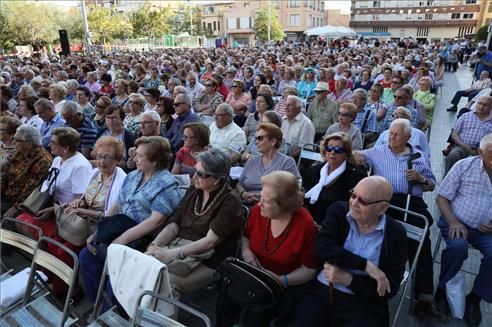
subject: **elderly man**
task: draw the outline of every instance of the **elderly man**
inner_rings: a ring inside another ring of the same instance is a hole
[[[479,81],[482,70],[483,71],[488,71],[490,75],[491,72],[492,74],[492,52],[487,50],[487,46],[483,45],[482,45],[477,48],[477,56],[479,60],[476,67],[475,72],[475,79]]]
[[[95,143],[97,136],[97,130],[93,122],[89,118],[84,115],[82,108],[78,103],[73,101],[67,100],[64,104],[61,110],[61,114],[68,125],[76,130],[80,135],[80,142],[77,151],[81,152],[88,160],[90,157],[90,153]]]
[[[409,121],[405,119],[395,119],[391,124],[389,131],[389,143],[356,153],[359,163],[367,162],[371,165],[374,175],[384,176],[391,184],[394,192],[390,203],[401,208],[406,208],[407,197],[410,193],[409,210],[422,214],[426,217],[431,225],[433,220],[422,197],[424,192],[434,190],[436,180],[431,170],[429,161],[424,156],[411,160],[411,155],[420,152],[408,144],[412,131],[412,127]],[[420,317],[424,315],[431,315],[443,320],[446,319],[436,309],[433,299],[433,265],[429,235],[427,233],[417,265],[414,291],[417,302],[414,309],[416,315]],[[419,243],[409,239],[408,257],[413,260]],[[415,216],[408,216],[407,222],[416,226],[423,227],[423,222]],[[395,219],[402,220],[404,215],[391,209],[388,213]],[[410,161],[412,168],[407,168]],[[359,157],[362,153],[363,158]]]
[[[379,135],[377,126],[376,109],[371,105],[367,105],[368,92],[364,89],[360,88],[353,91],[353,102],[356,106],[357,110],[357,114],[352,124],[357,127],[361,132],[364,137],[364,147],[374,143],[378,136]]]
[[[286,114],[282,119],[282,124],[281,128],[285,141],[291,145],[288,151],[289,155],[295,158],[299,157],[303,145],[306,144],[313,143],[315,136],[315,129],[311,120],[302,113],[303,103],[302,99],[296,96],[288,95],[286,102]]]
[[[361,180],[351,192],[349,202],[336,202],[328,208],[327,213],[317,237],[315,250],[318,260],[324,263],[323,269],[318,275],[317,280],[312,282],[301,303],[296,309],[293,326],[384,326],[389,324],[388,300],[397,294],[405,270],[407,247],[406,231],[402,225],[385,214],[393,193],[391,184],[381,176],[371,176]],[[328,284],[334,284],[333,298],[330,299]],[[334,321],[331,321],[330,312],[334,313]]]
[[[238,160],[242,151],[245,149],[247,141],[246,140],[246,136],[244,132],[237,124],[233,122],[234,114],[234,110],[228,103],[223,103],[217,107],[214,117],[216,121],[209,126],[210,132],[210,145],[214,148],[220,149],[227,153],[233,162]]]
[[[410,110],[412,118],[411,119],[411,126],[418,128],[418,114],[416,109],[409,104],[410,100],[412,100],[412,96],[411,92],[407,89],[402,87],[396,91],[395,96],[394,102],[389,105],[385,114],[383,110],[378,111],[378,115],[384,115],[384,119],[382,123],[381,130],[382,131],[389,129],[390,125],[393,120],[392,116],[397,107],[403,106]]]
[[[196,102],[195,111],[206,115],[212,115],[215,111],[218,105],[224,102],[224,98],[217,90],[218,84],[215,79],[208,79],[206,82],[206,91],[201,94],[198,98]]]
[[[178,117],[174,121],[166,136],[169,140],[173,149],[173,152],[177,152],[183,145],[183,128],[186,123],[199,121],[199,117],[195,114],[191,112],[191,104],[190,100],[186,94],[179,94],[175,96],[174,103],[175,113]],[[175,89],[175,90],[179,87],[176,87]]]
[[[391,80],[391,87],[389,88],[384,88],[383,94],[381,96],[382,99],[385,104],[389,104],[393,102],[395,99],[395,92],[404,85],[404,81],[402,77],[398,76],[393,76]]]
[[[66,123],[61,115],[55,111],[55,108],[53,103],[47,99],[41,98],[35,102],[34,107],[37,114],[43,121],[40,131],[42,139],[42,143],[43,147],[49,150],[49,145],[51,141],[51,132],[53,128],[60,127],[65,127]]]
[[[314,99],[309,106],[307,113],[307,117],[312,121],[315,128],[315,142],[321,139],[325,133],[328,127],[338,121],[338,104],[335,102],[327,98],[329,91],[328,83],[324,82],[318,82],[314,90],[316,94]]]
[[[352,102],[353,97],[353,93],[352,92],[348,87],[348,80],[344,77],[339,77],[336,81],[335,90],[327,96],[329,97],[327,98],[337,103],[338,105],[344,102]]]
[[[198,83],[198,78],[196,73],[190,71],[187,75],[187,79],[186,88],[187,93],[190,98],[193,109],[194,108],[197,100],[203,92],[205,92],[206,88],[199,81]]]
[[[475,81],[470,88],[464,90],[460,90],[456,92],[451,102],[452,106],[446,111],[456,112],[458,108],[457,106],[462,96],[468,96],[469,101],[483,89],[490,87],[492,84],[488,71],[484,70],[480,74],[479,80]]]
[[[160,128],[159,128],[161,121],[160,115],[155,111],[144,112],[141,116],[140,125],[141,136],[160,136]],[[128,152],[130,154],[126,164],[128,169],[135,169],[136,167],[134,159],[136,152],[136,147],[131,147]]]
[[[492,219],[490,207],[492,200],[492,189],[491,185],[492,175],[492,133],[482,138],[478,151],[479,156],[467,158],[456,163],[443,180],[439,188],[436,202],[441,212],[442,216],[437,224],[447,245],[441,256],[441,269],[438,286],[436,292],[435,299],[445,313],[449,310],[446,299],[445,289],[446,283],[458,273],[468,256],[469,243],[483,254],[479,273],[475,279],[473,288],[466,298],[466,306],[464,318],[470,326],[478,326],[481,320],[480,301],[492,302],[492,233]]]
[[[464,114],[456,121],[451,134],[451,138],[454,143],[450,151],[445,160],[445,173],[447,173],[456,162],[470,155],[475,155],[477,154],[476,150],[482,137],[488,134],[492,133],[492,96],[484,96],[478,99],[475,112],[468,112]]]

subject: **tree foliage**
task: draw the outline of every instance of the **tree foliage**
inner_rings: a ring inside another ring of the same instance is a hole
[[[255,33],[257,38],[261,41],[268,41],[268,25],[269,13],[268,6],[261,8],[257,13],[255,17],[255,21],[253,29]],[[276,9],[272,5],[270,8],[270,40],[282,40],[285,36],[280,23]]]
[[[174,34],[179,34],[185,32],[190,32],[191,21],[190,18],[190,6],[187,4],[181,4],[178,8],[173,20],[175,22],[173,30]],[[191,13],[193,16],[193,34],[194,36],[203,34],[202,21],[200,8],[196,7],[192,7]]]
[[[89,28],[91,35],[91,40],[95,43],[100,43],[104,44],[115,39],[123,39],[132,36],[132,24],[126,15],[117,12],[111,9],[97,6],[89,6],[88,20]]]
[[[133,27],[133,33],[135,37],[145,37],[156,36],[156,37],[171,33],[174,18],[174,14],[170,8],[151,8],[147,1],[139,10],[132,14],[130,20]]]
[[[483,41],[487,39],[488,35],[488,25],[484,25],[486,26],[482,26],[477,32],[475,37],[477,41]]]

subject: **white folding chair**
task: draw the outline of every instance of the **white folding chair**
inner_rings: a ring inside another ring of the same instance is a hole
[[[314,144],[308,143],[302,146],[300,154],[298,159],[297,166],[299,170],[302,160],[307,160],[313,162],[324,161],[320,152],[320,148],[318,144]]]
[[[184,327],[186,326],[175,320],[144,307],[138,305],[135,311],[135,314],[132,320],[131,327],[142,326],[169,327]],[[139,297],[138,303],[140,304],[142,300],[146,295],[154,298],[158,301],[163,301],[189,313],[203,321],[204,325],[208,327],[212,326],[209,318],[204,314],[178,301],[150,291],[144,291]]]
[[[412,262],[409,262],[409,270],[405,272],[404,277],[400,285],[401,294],[398,300],[398,305],[393,318],[392,325],[394,327],[396,326],[398,317],[401,311],[406,295],[410,282],[414,276],[415,271],[416,267],[423,245],[424,241],[429,229],[429,223],[426,217],[423,215],[415,212],[391,205],[390,206],[391,209],[401,212],[409,216],[413,216],[418,218],[423,221],[424,228],[418,227],[405,222],[399,221],[405,228],[407,234],[407,238],[417,241],[419,244],[416,251],[415,256]]]
[[[78,259],[75,253],[62,244],[54,240],[47,237],[41,237],[35,249],[31,270],[26,291],[24,296],[23,305],[19,308],[10,312],[0,320],[0,326],[66,326],[74,324],[78,319],[70,317],[69,308],[72,295],[75,285],[78,272]],[[61,310],[51,303],[48,297],[49,293],[46,293],[42,296],[32,300],[32,295],[33,289],[36,283],[36,270],[43,268],[59,278],[69,286],[65,301]],[[67,253],[72,257],[73,263],[73,267],[71,267],[61,260],[44,250],[43,246],[48,244],[53,245]]]

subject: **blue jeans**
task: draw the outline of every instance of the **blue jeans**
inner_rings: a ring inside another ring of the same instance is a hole
[[[441,217],[436,225],[441,229],[442,236],[446,243],[446,248],[442,251],[441,260],[441,268],[438,287],[444,290],[445,284],[459,272],[464,262],[468,256],[468,248],[470,244],[481,252],[483,256],[478,275],[475,280],[472,292],[491,304],[492,302],[492,234],[487,234],[466,225],[468,233],[468,239],[449,239],[449,226],[445,219]]]

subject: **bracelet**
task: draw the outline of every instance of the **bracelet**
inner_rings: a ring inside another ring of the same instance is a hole
[[[287,273],[285,276],[284,274],[282,278],[283,280],[283,284],[286,288],[289,284],[289,281]]]
[[[178,248],[178,259],[183,260],[185,257],[182,252],[182,248]]]
[[[244,191],[244,190],[240,192],[240,199],[243,199],[243,195],[246,191]]]

